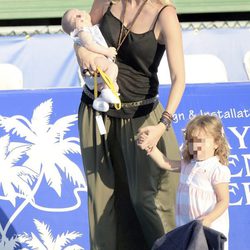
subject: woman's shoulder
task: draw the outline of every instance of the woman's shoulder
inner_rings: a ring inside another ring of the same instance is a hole
[[[164,5],[159,8],[159,13],[157,19],[158,24],[161,30],[172,30],[175,32],[177,27],[179,27],[179,23],[177,14],[176,9],[174,6],[175,5],[169,4],[171,5]]]
[[[177,14],[176,9],[174,5],[170,4],[171,5],[162,5],[164,6],[160,7],[159,12],[160,10],[159,20],[163,20],[163,22],[166,18],[170,19],[168,18],[176,18]]]
[[[176,9],[174,5],[170,3],[156,2],[152,2],[154,3],[149,3],[148,8],[151,12],[166,13],[172,13],[170,12],[176,13]]]

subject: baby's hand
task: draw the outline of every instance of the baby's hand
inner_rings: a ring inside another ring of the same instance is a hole
[[[115,48],[114,47],[110,47],[109,46],[107,55],[110,59],[114,60],[117,54],[117,52]]]

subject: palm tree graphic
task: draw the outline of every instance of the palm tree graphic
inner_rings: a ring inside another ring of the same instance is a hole
[[[25,116],[17,115],[10,117],[6,117],[0,116],[0,126],[8,133],[19,137],[24,141],[21,143],[10,143],[13,145],[20,145],[8,152],[7,150],[10,136],[7,135],[2,138],[1,154],[0,156],[3,161],[0,160],[0,183],[3,189],[3,196],[0,196],[0,200],[8,200],[15,208],[16,204],[15,200],[17,196],[24,199],[11,216],[5,226],[0,225],[0,232],[2,236],[2,242],[6,237],[9,228],[18,215],[23,211],[25,207],[29,204],[38,209],[53,212],[63,212],[75,210],[81,205],[81,201],[78,195],[78,192],[87,190],[86,183],[80,168],[68,157],[68,154],[80,154],[79,139],[75,137],[65,137],[70,128],[78,118],[76,114],[65,116],[57,120],[52,125],[50,122],[52,111],[52,98],[35,107],[30,122]],[[36,204],[35,196],[43,180],[45,179],[49,187],[56,192],[60,198],[62,194],[62,178],[61,173],[64,173],[66,178],[75,186],[74,193],[77,203],[73,206],[65,208],[48,208]],[[13,166],[22,157],[23,162],[21,166]],[[35,224],[41,226],[37,220]],[[2,174],[7,174],[8,178]],[[6,156],[6,151],[9,154]]]
[[[43,222],[37,221],[39,220],[34,219],[34,222],[39,233],[40,239],[33,234],[32,232],[30,236],[29,235],[25,233],[19,236],[19,239],[21,243],[25,243],[29,247],[31,247],[29,249],[35,250],[39,249],[40,250],[72,250],[83,250],[85,249],[76,244],[72,245],[69,245],[70,241],[82,236],[80,233],[76,232],[69,232],[63,233],[55,238],[53,238],[52,233],[50,227]]]
[[[6,135],[0,138],[0,183],[2,187],[3,194],[0,198],[2,200],[9,200],[15,208],[16,202],[16,198],[20,195],[26,198],[32,191],[29,184],[33,183],[37,175],[31,170],[23,166],[16,165],[17,161],[18,162],[28,149],[28,146],[20,143],[10,143],[10,135]],[[9,239],[5,235],[2,225],[0,225],[0,233],[2,237],[0,244],[0,249],[13,249],[17,246],[18,242],[18,237],[15,235]],[[18,192],[17,194],[16,189]]]

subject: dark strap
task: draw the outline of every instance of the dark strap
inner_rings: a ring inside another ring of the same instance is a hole
[[[155,22],[153,26],[153,30],[154,30],[159,17],[162,11],[167,7],[171,7],[176,8],[174,6],[170,4],[171,5],[166,5],[161,8],[157,15]]]
[[[108,7],[105,12],[104,14],[103,12],[103,16],[108,12],[112,11],[111,10],[111,8],[113,4],[112,0],[111,0]]]
[[[113,1],[111,0],[109,6],[107,10],[111,11],[110,10],[113,4]]]

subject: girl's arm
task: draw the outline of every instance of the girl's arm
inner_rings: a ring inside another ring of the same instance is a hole
[[[164,169],[176,172],[180,172],[181,165],[181,161],[179,160],[170,160],[156,147],[154,147],[148,155],[154,160],[159,167]]]
[[[229,205],[229,184],[227,183],[220,183],[216,185],[215,184],[214,189],[216,194],[217,202],[213,210],[208,214],[197,219],[201,220],[203,225],[209,227],[211,223],[219,217],[225,212]]]

